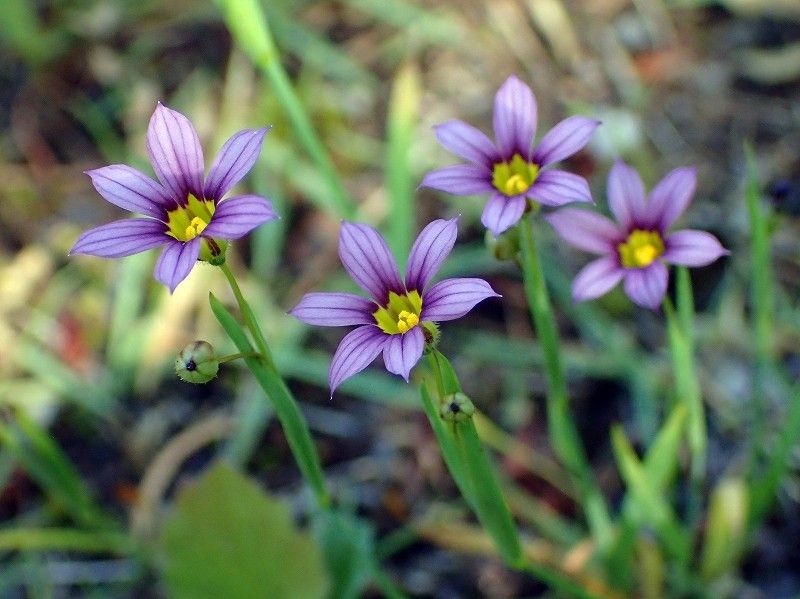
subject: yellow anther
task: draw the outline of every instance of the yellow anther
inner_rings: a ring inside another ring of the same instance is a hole
[[[396,334],[403,334],[420,324],[419,314],[422,310],[422,299],[418,291],[414,290],[401,295],[390,291],[387,304],[373,312],[373,316],[378,327],[384,332],[391,335]]]
[[[627,268],[644,268],[651,264],[664,253],[665,247],[660,235],[658,232],[641,230],[638,229],[631,232],[626,241],[618,245],[620,260],[623,266]]]
[[[515,195],[523,193],[528,189],[529,185],[520,174],[514,174],[505,182],[505,193],[508,195]]]
[[[492,181],[495,188],[506,196],[513,196],[523,194],[529,190],[538,177],[539,171],[538,165],[525,159],[520,154],[516,154],[507,162],[500,162],[493,165]]]
[[[398,317],[401,320],[405,320],[410,314],[411,313],[405,310],[403,310],[399,312]]]
[[[409,327],[413,327],[419,324],[419,318],[416,314],[410,313],[405,319],[409,326]]]
[[[199,217],[194,217],[186,228],[185,231],[186,241],[190,240],[198,236],[206,227],[208,224]]]
[[[397,324],[397,327],[400,333],[404,333],[408,331],[410,327],[409,326],[405,321],[401,320],[399,320]]]

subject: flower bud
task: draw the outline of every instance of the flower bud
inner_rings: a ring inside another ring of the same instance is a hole
[[[217,374],[219,367],[219,363],[212,345],[205,341],[196,341],[183,348],[175,362],[175,370],[180,379],[186,382],[198,384],[205,383],[213,379]]]
[[[519,233],[517,227],[513,227],[496,238],[487,228],[485,236],[485,243],[489,251],[494,258],[501,261],[511,261],[516,260],[520,250],[519,239]]]
[[[440,415],[445,421],[458,422],[462,422],[471,418],[475,411],[475,406],[468,396],[458,391],[457,393],[448,395],[444,397],[440,405]]]
[[[436,323],[429,321],[424,321],[421,323],[425,344],[425,353],[433,349],[437,346],[441,334]]]

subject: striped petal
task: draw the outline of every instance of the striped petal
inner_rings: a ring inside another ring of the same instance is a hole
[[[428,224],[421,232],[415,241],[409,255],[406,276],[406,287],[409,291],[414,290],[422,291],[441,266],[452,250],[457,237],[457,217],[449,220],[437,219]]]
[[[651,191],[646,211],[649,225],[663,233],[677,220],[686,209],[693,198],[697,185],[696,169],[691,167],[683,167],[674,170],[667,174]]]
[[[475,164],[491,169],[498,156],[497,150],[489,138],[479,130],[468,124],[458,120],[453,120],[434,127],[435,134],[439,142],[448,150],[457,156]]]
[[[343,326],[367,324],[374,324],[375,321],[371,314],[378,308],[373,302],[357,295],[346,293],[334,293],[319,292],[306,294],[296,306],[289,311],[291,315],[308,324],[323,326]]]
[[[408,382],[411,369],[416,365],[422,355],[424,347],[424,337],[421,327],[416,326],[404,334],[390,335],[384,345],[383,352],[385,365],[388,371],[401,376]]]
[[[201,238],[197,237],[185,243],[175,240],[169,243],[157,260],[154,271],[154,275],[157,280],[169,288],[171,294],[173,293],[178,284],[186,278],[197,261],[199,254]]]
[[[613,251],[622,236],[615,223],[606,217],[591,211],[577,208],[565,208],[546,215],[545,219],[565,241],[582,250],[597,254],[606,254]]]
[[[609,173],[607,187],[609,208],[623,229],[629,230],[637,226],[647,226],[644,221],[645,213],[645,192],[643,183],[637,172],[631,167],[618,159]]]
[[[454,278],[441,281],[431,287],[423,296],[423,308],[420,316],[422,320],[427,320],[437,322],[453,320],[461,317],[468,313],[476,304],[485,299],[492,297],[500,297],[485,280],[477,278]]]
[[[547,170],[540,173],[526,195],[532,199],[546,206],[557,207],[574,202],[593,202],[587,180],[580,176],[560,170]]]
[[[482,224],[488,228],[493,234],[496,237],[517,223],[523,215],[526,206],[527,200],[525,196],[520,196],[508,197],[502,194],[494,193],[485,206],[481,218]]]
[[[576,153],[585,147],[595,130],[600,125],[600,121],[580,116],[572,116],[558,123],[542,138],[533,155],[533,161],[541,166],[545,166],[562,160]]]
[[[530,88],[513,74],[505,82],[498,91],[494,101],[493,124],[497,146],[503,158],[511,158],[513,154],[518,153],[527,160],[530,156],[530,152],[537,125],[537,104],[533,93]]]
[[[203,153],[197,132],[189,119],[179,112],[170,109],[159,103],[150,120],[147,133],[147,148],[153,168],[164,187],[170,191],[172,196],[182,200],[190,193],[199,198],[203,197],[203,184],[204,164]]]
[[[373,228],[368,225],[344,221],[341,226],[339,245],[339,255],[343,265],[355,282],[366,291],[381,305],[386,305],[390,291],[404,293],[404,287],[400,279],[396,263],[383,237]]]
[[[602,296],[618,284],[625,277],[626,272],[614,257],[604,257],[589,263],[578,273],[573,282],[572,289],[573,300],[577,302],[589,300]]]
[[[227,140],[217,155],[208,175],[205,185],[205,198],[219,200],[250,171],[257,160],[260,153],[264,137],[270,128],[264,128],[243,130],[237,133]]]
[[[472,195],[492,192],[495,190],[491,182],[492,176],[489,171],[472,165],[452,165],[428,172],[420,183],[420,187],[427,187],[455,195]]]
[[[86,171],[98,193],[109,202],[126,210],[147,215],[161,220],[165,219],[165,210],[175,205],[175,201],[161,185],[136,169],[126,165],[117,164]]]
[[[165,234],[165,225],[158,221],[146,218],[133,218],[116,221],[87,230],[79,238],[70,251],[69,255],[78,254],[92,255],[105,258],[118,258],[142,252],[166,243],[172,238]]]
[[[706,266],[722,256],[730,253],[721,244],[715,236],[704,231],[694,230],[682,230],[670,234],[665,240],[666,249],[662,259],[670,263],[694,267]]]
[[[217,237],[230,240],[239,239],[263,223],[279,218],[269,201],[260,196],[252,195],[242,195],[227,199],[218,204],[215,212],[210,223],[203,231],[203,237]]]
[[[633,302],[643,307],[655,310],[659,308],[665,296],[668,280],[668,271],[666,265],[660,261],[656,261],[646,268],[638,269],[629,269],[625,271],[624,282],[625,292]]]
[[[377,326],[371,325],[364,325],[350,332],[341,341],[332,359],[329,371],[329,384],[332,398],[334,392],[342,382],[366,368],[383,350],[389,336],[381,332]]]

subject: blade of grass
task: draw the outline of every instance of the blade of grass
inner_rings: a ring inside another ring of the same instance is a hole
[[[254,63],[269,79],[273,90],[286,112],[298,139],[312,159],[325,181],[329,192],[329,202],[326,208],[330,214],[339,218],[351,218],[355,212],[355,207],[334,167],[333,163],[312,125],[310,117],[301,103],[282,64],[265,14],[257,0],[216,0],[223,13],[224,21],[235,41]]]
[[[415,65],[409,63],[401,68],[396,75],[392,89],[387,118],[387,145],[384,171],[390,209],[387,237],[388,242],[394,254],[404,261],[411,247],[414,225],[414,198],[415,186],[412,180],[409,165],[410,151],[418,115],[421,90],[420,75]],[[405,267],[404,263],[398,262],[401,273]]]

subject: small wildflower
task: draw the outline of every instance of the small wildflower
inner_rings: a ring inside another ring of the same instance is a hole
[[[331,395],[342,382],[365,368],[382,352],[387,370],[408,380],[410,371],[422,356],[428,336],[433,343],[438,330],[432,323],[452,320],[463,316],[482,300],[491,297],[499,297],[484,280],[476,278],[450,278],[426,287],[453,248],[457,232],[456,219],[434,221],[427,225],[416,239],[410,253],[405,278],[401,279],[394,259],[383,237],[373,228],[364,224],[343,222],[340,233],[339,250],[340,259],[353,280],[370,295],[370,299],[347,293],[309,293],[289,312],[301,321],[318,326],[338,326],[361,325],[344,337],[333,357],[329,371]]]
[[[83,233],[72,248],[70,254],[85,254],[108,258],[119,258],[164,245],[164,249],[155,266],[154,277],[172,291],[187,276],[198,259],[217,264],[223,263],[228,240],[238,239],[265,222],[278,218],[269,201],[257,195],[241,195],[222,200],[223,196],[250,171],[258,157],[267,128],[242,130],[234,135],[224,144],[204,181],[204,159],[197,132],[187,117],[159,103],[150,121],[147,133],[147,148],[158,182],[130,166],[117,164],[87,171],[95,188],[108,202],[146,217],[120,220],[93,228]]]
[[[618,224],[603,216],[582,209],[566,208],[545,217],[562,238],[574,246],[602,257],[590,263],[577,274],[572,287],[573,298],[577,301],[593,299],[603,295],[623,280],[626,293],[636,304],[652,309],[658,308],[664,298],[668,281],[667,263],[696,267],[704,266],[729,253],[712,234],[697,230],[684,230],[668,233],[668,229],[681,215],[692,200],[696,187],[696,170],[688,167],[678,168],[667,174],[653,189],[646,200],[644,187],[637,171],[619,160],[613,167],[608,178],[608,199],[610,208],[617,220]]]
[[[457,195],[491,193],[481,218],[482,222],[496,237],[516,224],[522,216],[530,200],[549,206],[560,206],[572,202],[592,202],[588,182],[583,177],[547,167],[576,153],[587,144],[599,121],[579,116],[574,116],[561,121],[543,137],[538,146],[532,148],[537,126],[537,104],[532,90],[512,74],[496,93],[494,104],[493,126],[496,144],[477,129],[459,120],[450,121],[434,128],[437,138],[447,150],[472,163],[449,166],[432,171],[425,176],[421,185]]]

